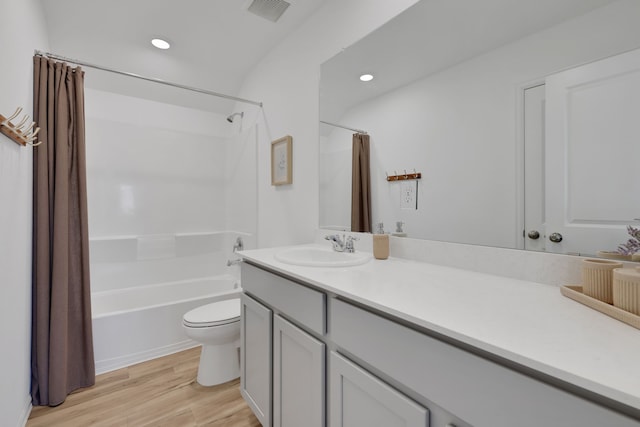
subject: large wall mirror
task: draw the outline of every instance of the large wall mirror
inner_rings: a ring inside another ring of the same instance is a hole
[[[399,221],[408,237],[481,245],[586,255],[614,251],[629,238],[627,226],[640,226],[640,1],[634,0],[421,0],[385,25],[321,65],[320,94],[320,228],[350,230],[352,131],[338,126],[366,131],[370,135],[371,205],[373,223],[384,222],[386,232],[394,232]],[[421,180],[387,181],[387,175],[402,175],[420,172]],[[358,79],[361,74],[373,74],[373,80],[364,83]]]

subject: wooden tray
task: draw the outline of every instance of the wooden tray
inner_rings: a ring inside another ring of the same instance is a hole
[[[634,327],[640,330],[640,317],[630,312],[618,308],[614,306],[586,295],[582,292],[582,286],[570,285],[565,285],[560,288],[562,295],[579,302],[589,307]]]

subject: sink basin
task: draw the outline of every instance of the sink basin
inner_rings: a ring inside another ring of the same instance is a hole
[[[295,248],[285,249],[275,254],[276,260],[284,263],[301,266],[324,267],[343,267],[359,265],[366,263],[372,256],[367,253],[357,252],[353,253],[337,252],[331,248],[309,247],[297,247]]]

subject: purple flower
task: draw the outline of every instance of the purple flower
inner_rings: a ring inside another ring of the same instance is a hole
[[[631,237],[627,242],[618,246],[617,252],[624,255],[631,255],[640,252],[640,229],[631,226],[627,226],[628,233]]]

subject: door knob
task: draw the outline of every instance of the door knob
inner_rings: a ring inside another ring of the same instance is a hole
[[[549,240],[555,243],[558,243],[562,241],[563,240],[563,236],[559,233],[555,232],[549,236]]]
[[[528,235],[529,238],[535,240],[539,238],[540,237],[540,233],[537,231],[535,230],[533,230],[529,232]]]

